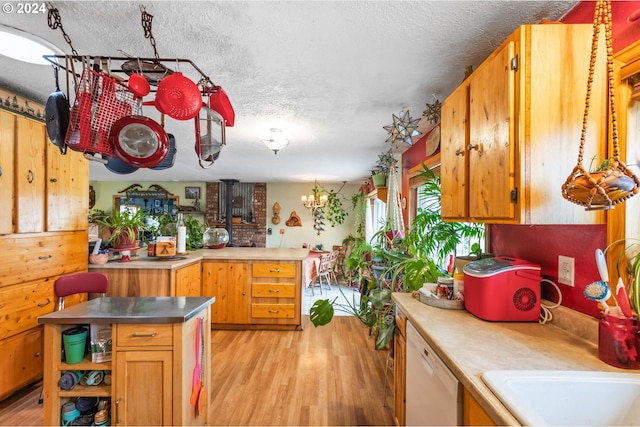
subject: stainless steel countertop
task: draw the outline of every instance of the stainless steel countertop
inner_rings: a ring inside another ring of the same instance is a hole
[[[82,303],[39,317],[37,323],[44,324],[48,323],[55,324],[117,324],[180,323],[185,322],[215,302],[215,297],[101,297]]]

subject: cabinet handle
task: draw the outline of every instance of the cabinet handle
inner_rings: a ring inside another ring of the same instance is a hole
[[[52,178],[51,177],[50,182],[55,183],[58,181],[57,178]]]
[[[460,148],[456,150],[455,155],[457,156],[464,155],[464,149]]]
[[[479,145],[477,144],[473,145],[470,143],[469,145],[468,143],[467,150],[469,150],[470,151],[476,149],[474,150],[479,150]]]
[[[157,333],[143,334],[133,333],[131,336],[131,337],[136,338],[143,337],[147,338],[149,337],[153,337],[157,336]]]
[[[49,259],[53,257],[50,255],[45,255],[43,256],[39,256],[38,259],[43,260]]]
[[[272,313],[279,313],[279,310],[270,310],[267,312]]]
[[[270,269],[269,272],[274,273],[278,273],[281,271],[278,269]]]
[[[269,292],[275,293],[279,293],[281,291],[278,289],[269,289]]]
[[[0,167],[0,176],[2,176],[2,167]]]
[[[121,420],[119,418],[119,405],[121,401],[121,399],[116,399],[115,404],[116,402],[116,424],[121,424]]]
[[[28,183],[32,183],[34,180],[34,172],[32,170],[28,170],[28,175],[27,179]]]
[[[34,355],[34,357],[39,358],[41,354],[40,352],[36,352]]]
[[[46,302],[38,303],[38,307],[43,307],[51,303],[50,299],[48,297]]]

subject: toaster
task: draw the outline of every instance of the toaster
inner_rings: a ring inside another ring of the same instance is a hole
[[[541,283],[540,266],[524,260],[502,256],[493,258],[480,259],[466,264],[463,268],[464,276],[464,297],[466,309],[479,318],[490,321],[538,321],[540,315]]]

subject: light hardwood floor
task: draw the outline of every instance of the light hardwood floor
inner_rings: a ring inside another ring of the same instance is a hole
[[[263,425],[267,426],[318,425],[393,425],[392,373],[388,371],[386,405],[383,403],[386,351],[375,351],[367,329],[353,316],[334,317],[330,324],[315,329],[306,317],[304,331],[212,331],[212,375],[208,388],[212,402],[209,425]],[[33,388],[0,403],[0,425],[42,425],[42,406],[38,405],[39,387]]]

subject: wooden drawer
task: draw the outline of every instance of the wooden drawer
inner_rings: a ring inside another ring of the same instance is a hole
[[[38,327],[31,330],[4,340],[0,341],[0,373],[0,400],[4,399],[17,390],[41,378],[43,374],[43,366],[42,327]]]
[[[53,289],[54,278],[34,282],[4,287],[0,289],[0,339],[6,338],[28,330],[37,326],[37,317],[50,313],[54,311],[56,306],[56,301]]]
[[[23,235],[16,234],[0,236],[0,246],[3,250],[3,255],[0,259],[0,269],[3,273],[0,277],[0,287],[21,283],[29,282],[44,278],[80,271],[86,271],[88,263],[88,236],[86,230],[76,232],[62,232],[31,234]]]
[[[119,324],[115,325],[116,331],[116,347],[122,347],[172,346],[173,342],[173,324]]]
[[[295,304],[265,304],[254,303],[252,306],[252,318],[279,319],[290,319],[294,318],[295,314]]]
[[[283,263],[252,263],[252,276],[255,278],[296,278],[296,264],[292,263],[285,264]]]
[[[252,297],[284,298],[295,298],[296,285],[292,283],[252,283]]]

